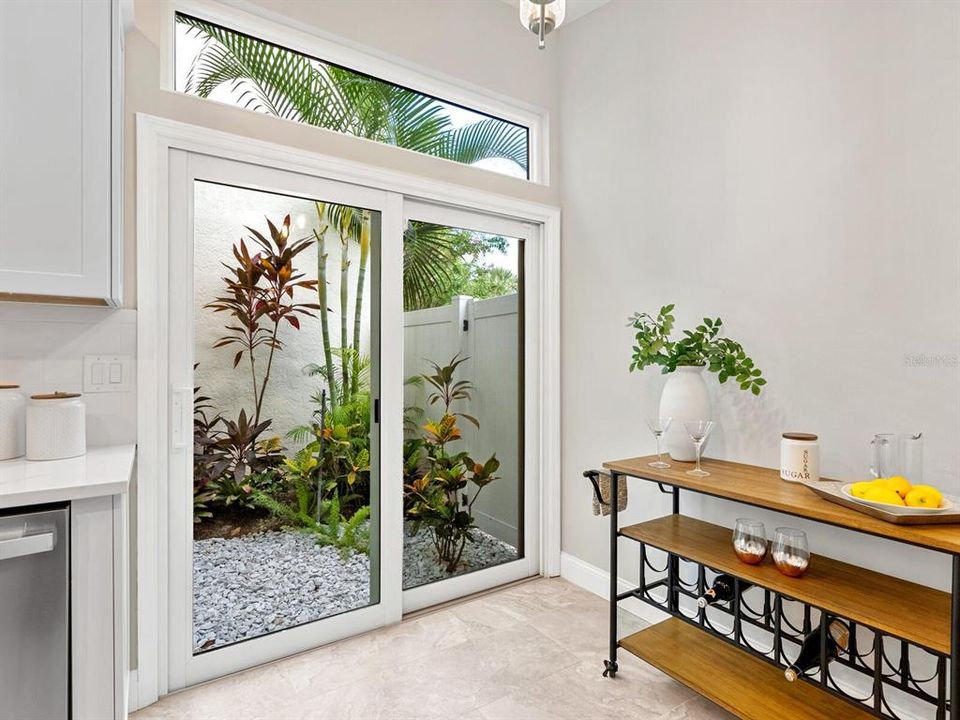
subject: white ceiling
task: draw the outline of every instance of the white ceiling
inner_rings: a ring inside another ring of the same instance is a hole
[[[567,0],[566,5],[566,14],[564,24],[570,23],[608,3],[611,0]],[[519,6],[519,0],[500,0],[516,8]]]

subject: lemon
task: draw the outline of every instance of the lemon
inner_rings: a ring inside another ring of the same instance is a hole
[[[851,494],[855,497],[863,499],[868,490],[873,486],[871,481],[861,481],[853,484],[850,489]]]
[[[874,485],[864,494],[864,499],[874,502],[885,504],[904,506],[904,501],[896,491],[886,487]]]
[[[904,499],[911,489],[912,487],[911,483],[905,478],[901,476],[894,476],[883,479],[883,483],[877,483],[897,492]]]
[[[939,508],[942,502],[942,494],[935,488],[931,486],[921,485],[917,485],[907,494],[905,500],[907,505],[913,507],[920,507]]]

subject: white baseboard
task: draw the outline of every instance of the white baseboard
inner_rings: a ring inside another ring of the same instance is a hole
[[[129,671],[128,676],[127,698],[126,709],[126,714],[128,715],[139,709],[137,693],[138,685],[138,679],[137,670],[134,669]]]
[[[562,551],[561,556],[561,577],[586,590],[606,599],[609,595],[609,572]],[[652,624],[668,619],[669,615],[637,599],[631,598],[620,603],[620,607]],[[636,585],[618,577],[618,592],[623,592],[632,588]]]

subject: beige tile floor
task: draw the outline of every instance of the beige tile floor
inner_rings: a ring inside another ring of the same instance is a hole
[[[465,720],[591,720],[595,718],[678,720],[728,719],[732,716],[624,651],[620,652],[620,672],[615,680],[601,678],[606,639],[606,602],[561,579],[536,579],[405,621],[396,625],[173,694],[131,716],[135,720],[340,720],[461,718]],[[624,612],[620,622],[625,634],[641,628],[644,622]]]

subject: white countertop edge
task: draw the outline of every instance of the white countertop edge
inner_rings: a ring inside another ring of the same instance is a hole
[[[63,460],[39,461],[28,461],[23,458],[0,461],[0,509],[61,502],[127,493],[134,466],[136,447],[131,444],[87,449],[86,455]]]

